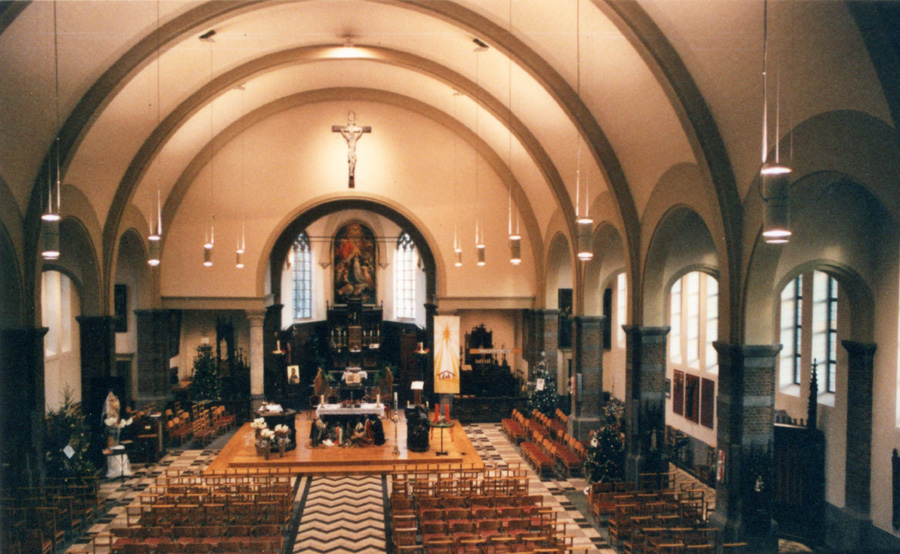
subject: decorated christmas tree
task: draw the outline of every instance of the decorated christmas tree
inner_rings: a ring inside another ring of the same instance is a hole
[[[67,388],[64,392],[64,403],[58,410],[51,410],[46,416],[46,428],[47,432],[45,440],[48,476],[56,478],[79,477],[93,475],[96,469],[89,452],[92,437],[84,417],[77,404],[72,401],[70,392]]]
[[[609,398],[602,408],[600,418],[600,426],[591,433],[584,465],[584,474],[590,482],[612,482],[621,481],[624,477],[625,455],[624,432],[622,428],[622,416],[625,410],[622,402],[614,398]]]
[[[546,353],[542,352],[540,361],[534,370],[532,378],[529,383],[528,394],[528,402],[529,412],[535,409],[550,417],[554,417],[558,401],[555,372],[549,371],[546,366]]]
[[[191,388],[192,397],[194,401],[205,400],[220,400],[221,394],[218,365],[212,354],[212,347],[208,344],[202,344],[197,347],[197,355],[194,360],[194,369]]]

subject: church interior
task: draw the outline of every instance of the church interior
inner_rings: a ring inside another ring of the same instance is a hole
[[[567,525],[600,529],[590,552],[777,552],[787,538],[818,552],[900,552],[900,143],[900,3],[894,1],[700,0],[191,0],[0,1],[0,539],[3,552],[303,552],[298,533],[296,505],[312,506],[337,490],[385,501],[379,552],[571,552],[535,498],[581,494],[587,514]],[[464,536],[451,535],[450,501],[435,539],[424,498],[491,496],[499,540],[484,539],[481,522]],[[117,535],[80,542],[103,505],[134,529],[168,529],[168,535]],[[235,540],[175,540],[171,525],[203,511],[205,523]],[[651,489],[675,514],[631,513],[613,498]],[[192,487],[205,499],[146,524],[171,492]],[[133,471],[155,497],[120,499],[116,484]],[[500,497],[511,498],[525,529],[501,517]],[[236,505],[256,505],[254,526],[240,526]],[[692,538],[672,533],[667,516],[693,528]],[[700,516],[690,510],[694,484],[705,494]],[[316,493],[326,477],[334,489]]]

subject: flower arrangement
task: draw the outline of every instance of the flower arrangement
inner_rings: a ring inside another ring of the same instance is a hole
[[[287,425],[281,424],[277,424],[274,429],[274,433],[275,439],[277,444],[282,445],[287,445],[290,441],[289,435],[290,433],[290,429]]]
[[[105,419],[104,422],[109,430],[109,434],[113,440],[113,444],[118,445],[120,440],[120,433],[123,428],[129,425],[133,422],[133,418],[123,419],[113,416]]]

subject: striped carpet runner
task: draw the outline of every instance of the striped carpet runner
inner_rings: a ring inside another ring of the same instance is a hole
[[[385,494],[385,484],[381,476],[351,476],[347,477],[313,477],[306,485],[298,530],[293,549],[293,553],[353,553],[380,554],[386,551],[384,502]]]

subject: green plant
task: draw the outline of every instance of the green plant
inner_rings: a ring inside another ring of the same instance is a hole
[[[212,356],[212,347],[207,344],[202,344],[197,347],[197,355],[194,360],[194,369],[191,390],[193,400],[197,401],[202,400],[212,400],[216,401],[221,399],[221,389],[219,377],[219,372],[217,360]]]
[[[80,477],[92,475],[96,472],[96,468],[89,454],[91,439],[91,434],[78,404],[72,401],[71,392],[67,387],[64,391],[64,403],[58,410],[51,410],[47,415],[45,420],[46,426],[45,444],[46,448],[46,467],[48,476],[57,478],[72,477]],[[71,458],[67,453],[71,453]]]

